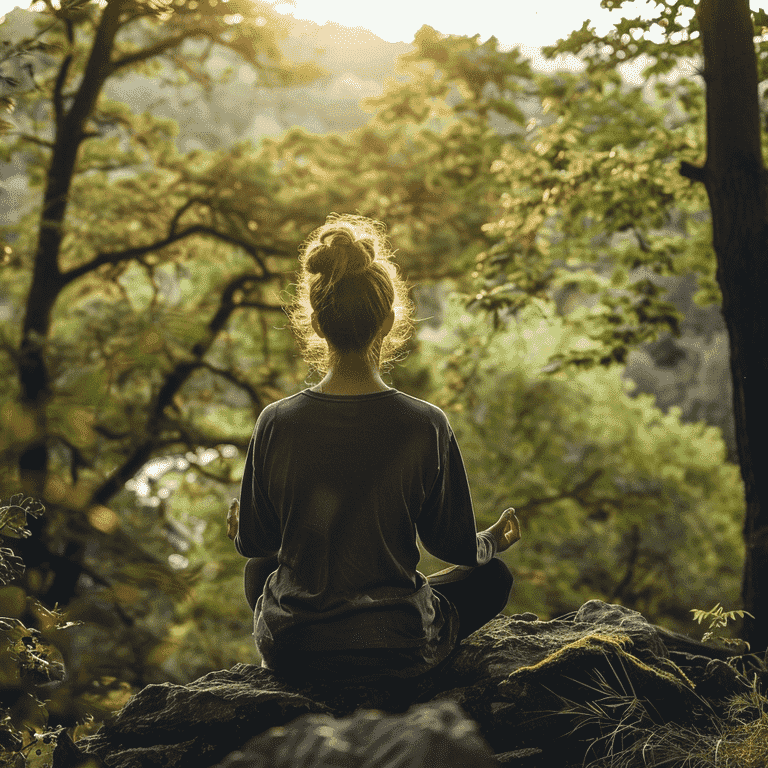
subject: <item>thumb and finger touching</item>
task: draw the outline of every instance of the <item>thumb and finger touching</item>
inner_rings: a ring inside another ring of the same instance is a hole
[[[520,532],[519,521],[516,516],[514,508],[508,508],[502,514],[496,524],[491,527],[496,537],[499,547],[499,551],[504,551],[521,538]]]

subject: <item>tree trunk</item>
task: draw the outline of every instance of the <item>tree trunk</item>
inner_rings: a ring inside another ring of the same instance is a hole
[[[37,427],[37,435],[20,456],[19,469],[24,493],[43,497],[48,468],[48,450],[45,440],[45,412],[50,393],[50,377],[44,349],[50,332],[53,308],[65,284],[61,274],[59,259],[68,199],[80,146],[85,137],[85,123],[92,111],[110,70],[110,57],[117,31],[122,3],[113,0],[104,9],[80,86],[68,112],[57,115],[55,141],[47,174],[32,279],[25,307],[19,361],[19,377],[23,402],[29,408]],[[64,62],[56,89],[64,88],[69,61]]]
[[[705,182],[712,212],[713,242],[717,258],[717,278],[722,294],[722,309],[729,335],[737,446],[746,499],[744,534],[746,557],[742,586],[743,607],[756,617],[745,620],[742,633],[754,652],[768,647],[768,426],[768,188],[761,150],[757,67],[748,0],[701,0],[697,13],[703,43],[707,115],[707,159],[700,178]]]

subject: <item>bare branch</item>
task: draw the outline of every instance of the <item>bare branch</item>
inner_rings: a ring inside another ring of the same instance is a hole
[[[246,300],[240,303],[239,306],[245,308],[254,308],[266,311],[283,312],[285,308],[281,305],[274,305],[257,301]]]
[[[114,265],[134,259],[139,259],[144,256],[188,237],[199,234],[208,235],[241,248],[256,260],[262,270],[261,279],[266,279],[272,276],[261,257],[261,253],[284,256],[284,253],[274,249],[257,246],[228,233],[222,232],[206,225],[196,224],[170,234],[161,240],[142,246],[138,246],[120,251],[108,253],[101,253],[89,261],[64,273],[62,278],[65,285],[97,269],[102,266],[110,264]]]
[[[101,424],[95,424],[93,427],[93,431],[111,440],[123,440],[129,438],[133,434],[129,431],[121,432],[117,432],[105,425]]]
[[[204,204],[210,204],[210,201],[199,197],[192,197],[184,203],[175,213],[171,221],[169,228],[169,234],[173,235],[177,233],[178,224],[182,216],[196,203]]]
[[[634,234],[640,249],[643,253],[650,253],[651,250],[650,246],[643,233],[638,227],[632,227],[633,234]]]
[[[518,512],[526,512],[538,507],[566,499],[573,499],[581,503],[585,501],[584,496],[585,492],[601,477],[604,472],[602,469],[598,469],[571,489],[567,489],[551,496],[543,497],[532,499],[526,503],[515,507]]]
[[[29,134],[18,134],[19,139],[45,147],[49,149],[54,149],[55,143]]]
[[[234,372],[216,367],[209,363],[202,361],[201,366],[247,392],[252,401],[260,409],[264,408],[263,400],[255,388],[247,381],[237,376]]]
[[[190,462],[190,469],[196,472],[203,477],[223,485],[226,485],[234,482],[234,479],[228,476],[226,477],[217,474],[206,469],[201,464],[194,462]]]
[[[681,161],[679,172],[682,176],[697,182],[706,183],[707,177],[706,170],[704,167],[696,166],[686,161]]]

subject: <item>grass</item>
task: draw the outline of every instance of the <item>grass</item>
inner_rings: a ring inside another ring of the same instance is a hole
[[[578,702],[560,697],[564,705],[561,714],[569,715],[576,722],[570,736],[582,730],[598,731],[601,735],[590,741],[583,762],[584,768],[766,768],[768,764],[768,699],[758,687],[756,675],[750,691],[730,698],[724,715],[718,714],[706,699],[698,697],[708,724],[698,727],[662,722],[652,702],[638,696],[626,674],[620,676],[612,666],[615,682],[598,673],[592,675],[593,684],[588,686],[597,696],[592,701]]]

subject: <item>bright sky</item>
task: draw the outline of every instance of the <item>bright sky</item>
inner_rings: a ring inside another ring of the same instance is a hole
[[[654,7],[652,0],[636,0],[627,4],[622,12],[609,12],[600,8],[600,0],[312,0],[295,0],[295,4],[275,2],[279,11],[322,24],[330,20],[346,26],[366,28],[387,41],[412,42],[415,32],[425,23],[444,33],[480,35],[483,40],[494,34],[505,45],[521,44],[539,46],[553,43],[579,27],[588,18],[597,26],[598,32],[605,31],[613,20],[617,20],[623,16],[634,17]],[[0,16],[17,6],[28,7],[26,0],[0,0]]]
[[[389,42],[412,42],[415,32],[425,23],[446,34],[479,34],[483,40],[495,35],[502,44],[537,46],[551,44],[581,26],[586,19],[590,19],[599,32],[604,32],[623,16],[630,17],[647,16],[656,4],[648,0],[629,1],[621,12],[610,12],[602,9],[598,0],[385,0],[297,0],[293,2],[276,3],[277,10],[322,24],[329,20],[351,27],[364,27]]]

